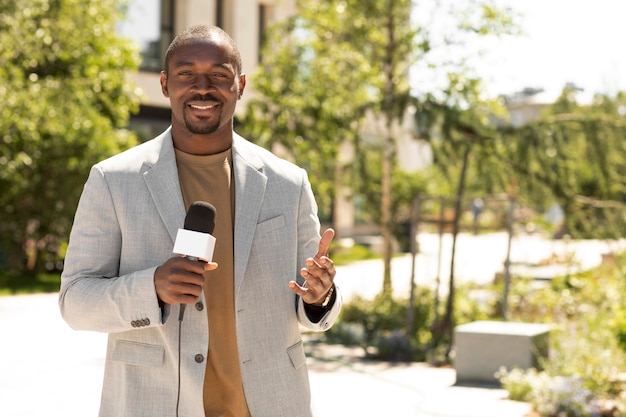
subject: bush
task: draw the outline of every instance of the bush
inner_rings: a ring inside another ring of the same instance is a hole
[[[51,273],[47,274],[43,273],[32,275],[19,274],[10,272],[6,272],[0,275],[0,295],[28,294],[39,293],[49,293],[59,291],[60,285],[60,273]]]
[[[535,410],[544,417],[626,416],[626,405],[622,383],[622,373],[626,367],[626,353],[623,345],[626,311],[622,301],[625,287],[624,271],[613,267],[603,266],[592,271],[578,275],[559,278],[543,288],[530,289],[528,281],[517,282],[512,289],[511,319],[518,321],[551,323],[555,327],[550,336],[550,356],[541,362],[542,372],[532,369],[526,371],[516,370],[500,370],[498,378],[512,399],[531,402]]]
[[[376,353],[372,353],[370,347],[378,347],[380,340],[390,333],[405,328],[407,304],[394,299],[391,294],[384,293],[377,296],[372,300],[366,300],[361,297],[356,297],[349,303],[344,304],[342,308],[341,317],[337,325],[328,331],[328,337],[332,338],[339,334],[355,336],[359,334],[360,338],[357,344],[363,348],[366,356],[374,356],[378,357]]]
[[[449,338],[444,338],[435,341],[432,336],[432,328],[434,324],[434,292],[424,287],[415,288],[413,319],[413,331],[408,335],[407,328],[408,298],[394,298],[391,293],[378,294],[372,301],[358,296],[343,305],[340,319],[324,336],[326,342],[348,345],[357,345],[363,348],[366,357],[392,361],[425,361],[440,363],[444,362]],[[455,319],[459,323],[489,318],[488,312],[494,310],[493,305],[487,305],[469,295],[470,286],[463,286],[457,292],[457,312]]]

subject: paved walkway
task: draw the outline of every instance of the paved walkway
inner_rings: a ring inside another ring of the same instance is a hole
[[[547,240],[537,234],[515,236],[511,241],[510,258],[512,275],[540,278],[549,278],[559,275],[586,270],[600,264],[603,254],[626,249],[626,240],[609,242],[594,240],[575,241]],[[458,284],[471,282],[479,284],[491,284],[498,273],[503,273],[508,244],[507,233],[480,234],[482,235],[462,234],[457,237],[455,263],[455,282]],[[420,250],[416,258],[415,275],[415,285],[436,289],[437,276],[440,281],[439,292],[443,295],[447,290],[447,284],[449,279],[452,236],[446,233],[440,241],[438,234],[421,233],[418,238]],[[337,282],[341,287],[344,299],[358,294],[368,299],[379,293],[382,287],[383,263],[379,260],[369,260],[338,267]],[[391,270],[394,293],[401,296],[407,296],[410,286],[412,257],[408,254],[403,254],[393,258]],[[548,263],[549,258],[560,262]]]
[[[106,334],[71,330],[61,318],[57,305],[57,294],[32,295],[0,297],[0,335],[0,417],[96,417],[99,403],[106,342]],[[374,417],[386,416],[403,417],[521,417],[530,410],[527,404],[507,401],[505,390],[464,387],[455,387],[455,371],[451,368],[434,368],[424,364],[394,364],[362,360],[359,349],[312,344],[307,345],[313,401],[313,409],[316,417],[343,417],[347,416]]]
[[[57,304],[57,294],[0,297],[0,417],[96,417],[100,395],[106,340],[105,334],[72,331],[61,318]],[[348,416],[371,417],[389,416],[398,417],[522,417],[531,410],[528,404],[508,401],[504,389],[455,386],[456,372],[451,368],[434,368],[424,364],[394,364],[364,361],[359,351],[342,347],[307,344],[308,349],[314,410],[316,417],[343,417]],[[460,239],[458,249],[459,280],[489,281],[501,268],[506,248],[506,236],[500,235]],[[379,260],[339,267],[337,280],[347,300],[357,294],[370,298],[381,290],[382,265]],[[417,285],[433,285],[436,275],[438,237],[430,235],[420,236],[422,249],[416,269]],[[529,239],[516,243],[512,250],[512,260],[531,263],[564,249],[554,243]],[[581,259],[580,263],[599,264],[600,254],[607,251],[606,243],[586,243],[569,245],[568,251]],[[408,255],[394,259],[393,270],[394,291],[401,294],[409,289],[411,259]],[[441,274],[443,283],[447,277],[445,270]]]

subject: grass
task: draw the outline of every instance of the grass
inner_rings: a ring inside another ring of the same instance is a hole
[[[357,261],[373,259],[379,259],[381,256],[370,251],[366,246],[356,244],[350,247],[343,247],[337,246],[331,247],[330,256],[335,265],[345,265]]]
[[[18,276],[9,274],[0,274],[0,295],[34,294],[39,293],[47,293],[58,292],[60,285],[60,272],[54,273],[46,273],[42,274]]]

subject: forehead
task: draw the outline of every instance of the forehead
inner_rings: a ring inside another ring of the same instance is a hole
[[[196,38],[187,40],[179,45],[172,53],[169,66],[173,68],[181,66],[201,64],[209,64],[230,67],[234,72],[236,64],[235,52],[229,43],[219,38],[212,37],[210,38]]]

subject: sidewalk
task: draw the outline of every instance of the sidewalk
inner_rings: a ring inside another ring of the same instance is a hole
[[[0,297],[0,417],[97,417],[99,403],[106,343],[106,334],[72,331],[62,319],[57,304],[57,294]],[[359,349],[308,343],[306,347],[309,360],[313,407],[316,417],[381,417],[522,417],[531,410],[528,404],[508,401],[505,390],[490,388],[455,386],[456,375],[453,368],[434,368],[422,363],[394,364],[362,360]],[[574,262],[570,265],[560,265],[553,274],[589,268],[601,263],[602,253],[626,247],[624,240],[610,244],[598,241],[570,242],[543,240],[536,236],[521,236],[514,239],[511,249],[511,262],[532,266],[551,255],[570,256]],[[456,276],[457,283],[472,282],[479,284],[492,282],[496,273],[501,272],[507,249],[506,234],[460,235],[457,243]],[[443,236],[441,263],[438,256],[439,240],[437,235],[419,234],[420,249],[415,270],[415,284],[433,289],[438,274],[444,287],[450,274],[448,269],[451,240],[449,235]],[[368,299],[379,293],[382,286],[382,261],[373,260],[338,267],[336,281],[346,301],[358,294]],[[394,258],[392,265],[392,284],[396,295],[406,296],[409,288],[412,260],[409,254]]]
[[[603,254],[626,249],[626,239],[610,242],[595,240],[571,241],[545,239],[538,235],[518,235],[512,239],[510,251],[511,275],[548,279],[555,276],[584,271],[601,264]],[[457,236],[455,256],[455,281],[457,285],[472,282],[480,285],[493,283],[496,274],[503,273],[509,239],[505,232],[494,233],[475,235],[464,233]],[[414,282],[417,287],[426,287],[435,291],[437,276],[440,280],[440,294],[446,293],[450,275],[450,261],[452,245],[452,235],[444,234],[441,243],[438,234],[428,233],[418,234],[419,252],[416,258]],[[369,300],[380,292],[382,287],[383,267],[382,261],[378,259],[358,262],[337,268],[337,283],[341,288],[345,301],[357,294]],[[410,254],[402,254],[393,258],[391,268],[393,290],[395,295],[405,297],[409,294],[412,259]],[[548,258],[570,259],[568,263],[543,264]]]
[[[106,342],[106,334],[71,330],[61,318],[57,304],[57,294],[32,295],[0,297],[0,332],[2,339],[0,346],[0,417],[96,417],[99,403]],[[362,360],[359,349],[307,343],[314,412],[316,417],[343,417],[348,416],[371,417],[389,416],[398,417],[522,417],[531,409],[527,404],[508,401],[504,390],[454,386],[455,373],[453,368],[434,368],[424,364],[394,364]]]
[[[322,346],[308,347],[310,376],[312,387],[314,415],[318,417],[342,417],[349,416],[378,417],[382,416],[405,417],[523,417],[532,410],[529,404],[507,400],[507,392],[503,389],[455,386],[456,375],[453,368],[435,368],[423,363],[397,364],[361,360],[359,349],[350,349],[339,346]]]

